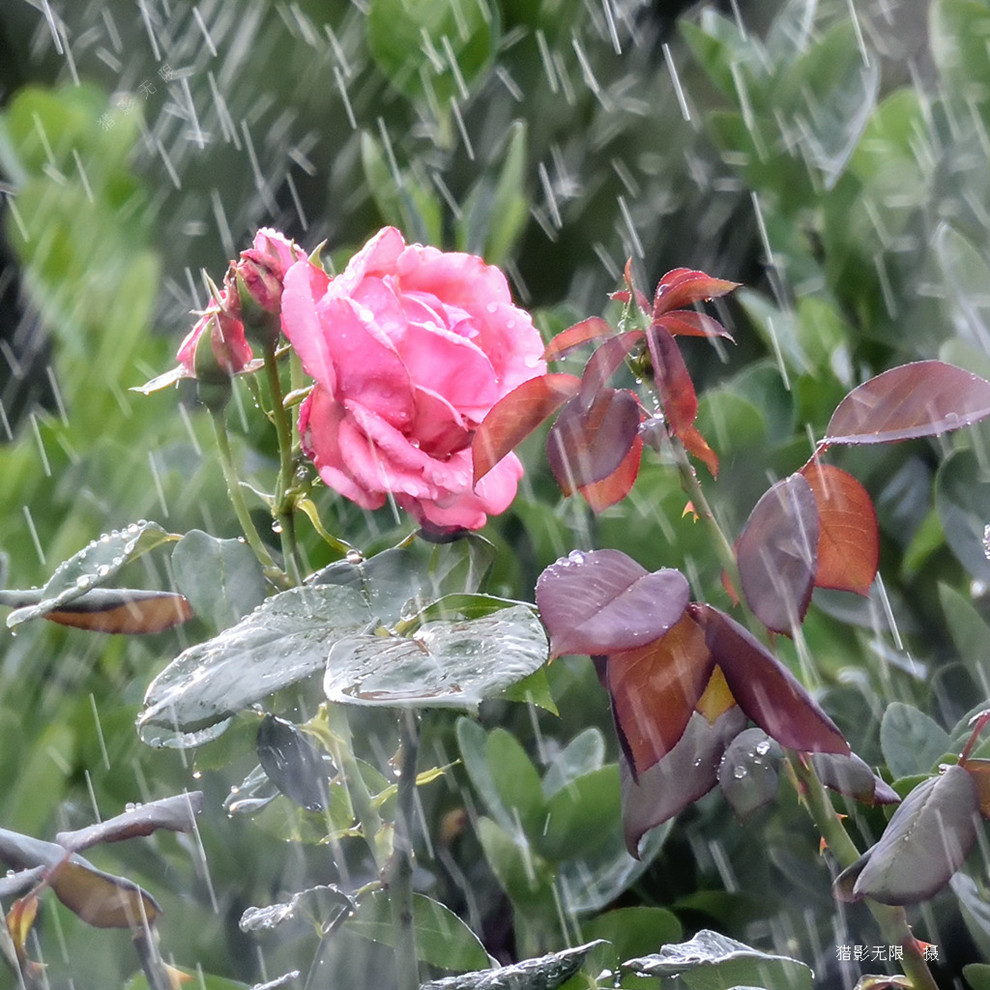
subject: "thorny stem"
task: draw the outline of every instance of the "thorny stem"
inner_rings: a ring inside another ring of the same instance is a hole
[[[301,571],[297,554],[298,550],[295,532],[294,498],[290,491],[293,480],[292,435],[288,412],[283,404],[283,392],[276,359],[274,343],[265,347],[264,354],[265,367],[272,403],[272,414],[278,441],[280,465],[273,512],[278,526],[285,566],[297,585],[301,582]]]
[[[413,915],[413,868],[412,825],[415,809],[415,795],[419,741],[417,717],[414,711],[405,711],[400,714],[399,778],[393,853],[384,875],[391,911],[398,990],[419,990],[418,956]]]
[[[798,754],[788,750],[787,757],[789,769],[801,800],[820,830],[830,851],[844,870],[859,859],[860,853],[837,814],[823,785],[812,767]],[[921,947],[912,934],[903,908],[885,905],[867,897],[865,903],[879,926],[884,941],[888,944],[901,946],[902,952],[901,965],[915,990],[937,990],[937,985],[924,958]]]
[[[843,824],[814,768],[793,751],[786,751],[791,777],[800,799],[831,851],[843,868],[849,867],[861,854]],[[886,943],[901,946],[903,967],[915,990],[937,990],[937,985],[907,922],[903,908],[888,906],[866,897],[866,905],[877,922]],[[721,564],[737,594],[741,595],[742,586],[734,550],[716,518],[706,497],[685,449],[675,438],[671,438],[682,486],[692,503],[697,514],[711,535]],[[740,603],[753,632],[758,624],[744,604]]]
[[[284,589],[293,585],[287,575],[276,564],[261,539],[252,520],[233,464],[223,411],[218,411],[212,417],[214,430],[220,462],[232,505],[247,542],[262,566],[265,577],[277,587]]]

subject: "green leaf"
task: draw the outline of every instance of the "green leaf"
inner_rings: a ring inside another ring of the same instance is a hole
[[[546,660],[548,647],[544,630],[531,607],[515,605],[472,620],[425,622],[412,638],[365,635],[345,637],[333,644],[328,657],[324,688],[327,698],[337,702],[398,707],[450,707],[474,710],[483,699],[496,696],[512,684],[537,670]]]
[[[25,621],[43,616],[79,598],[92,589],[105,585],[128,563],[160,545],[178,539],[176,535],[169,533],[156,523],[143,520],[129,525],[125,529],[102,535],[59,566],[44,587],[36,593],[38,601],[18,608],[7,617],[7,626],[11,628]],[[13,600],[11,596],[33,596],[31,592],[1,592],[0,604],[6,604]]]
[[[413,894],[413,917],[418,955],[421,960],[443,969],[457,971],[475,970],[489,966],[491,961],[478,938],[459,917],[439,902],[421,894]],[[357,912],[346,924],[349,930],[367,939],[389,945],[393,945],[394,933],[388,896],[385,891],[378,890],[361,899]]]
[[[950,735],[928,716],[916,708],[901,702],[892,702],[884,712],[880,730],[881,749],[890,772],[895,779],[918,773],[929,773],[935,764],[950,748]]]
[[[971,963],[964,966],[962,970],[963,975],[966,981],[973,990],[990,990],[990,964],[982,963]]]
[[[791,957],[765,953],[705,928],[688,942],[665,946],[659,953],[627,961],[625,967],[640,975],[652,975],[664,977],[680,976],[693,990],[729,990],[734,987],[771,987],[775,990],[811,990],[814,975],[807,965]]]
[[[524,835],[503,828],[490,818],[481,817],[477,825],[478,835],[487,861],[495,876],[518,910],[525,915],[549,919],[556,918],[557,902],[554,891],[554,870],[547,861],[535,853]]]
[[[210,623],[218,631],[234,624],[264,601],[268,588],[257,559],[249,547],[241,540],[215,538],[200,530],[192,530],[183,537],[173,550],[171,558],[176,585],[189,601],[196,615]]]
[[[151,745],[193,746],[205,741],[201,729],[217,735],[226,727],[217,725],[251,704],[323,670],[331,643],[368,625],[373,618],[361,594],[351,588],[330,586],[301,586],[274,596],[239,622],[212,639],[183,651],[149,686],[138,722],[142,738]]]
[[[945,616],[948,629],[954,645],[961,658],[974,670],[980,669],[986,658],[986,646],[990,639],[990,627],[977,610],[970,599],[945,583],[939,582],[938,589],[940,603]]]
[[[935,482],[935,503],[950,549],[973,577],[990,583],[990,564],[984,551],[984,528],[990,520],[986,509],[990,502],[990,477],[973,450],[955,450],[943,461],[937,472]]]
[[[353,899],[336,885],[320,885],[294,893],[289,900],[262,907],[249,907],[243,912],[239,922],[241,932],[269,931],[291,922],[301,922],[312,926],[321,934],[336,922],[344,912],[354,911],[355,905]]]
[[[473,81],[488,65],[493,57],[495,40],[493,12],[485,0],[467,4],[454,0],[371,0],[367,14],[367,40],[372,56],[394,86],[410,98],[425,94],[446,111],[452,98],[460,99],[465,96],[460,87]]]
[[[667,909],[658,907],[636,906],[608,911],[581,925],[581,937],[588,941],[599,939],[607,941],[613,946],[615,962],[657,952],[663,945],[675,942],[682,937],[682,926],[677,916]]]
[[[487,737],[485,748],[485,758],[494,786],[497,805],[489,809],[492,814],[506,822],[521,824],[527,835],[534,835],[544,826],[546,811],[540,777],[536,769],[520,743],[513,734],[502,728],[495,728]]]
[[[422,985],[421,990],[556,990],[568,981],[580,969],[586,958],[600,943],[592,942],[585,945],[564,950],[511,965],[428,982]]]
[[[618,824],[621,820],[620,781],[618,764],[609,764],[572,780],[552,796],[547,803],[542,830],[536,834],[536,846],[541,854],[552,860],[576,859],[618,836]]]
[[[555,715],[559,714],[551,689],[546,667],[541,667],[533,673],[506,689],[501,696],[502,700],[524,703],[535,705]]]
[[[605,739],[600,729],[592,726],[580,732],[554,757],[543,780],[544,795],[549,799],[558,791],[578,778],[601,768],[604,764],[605,752]]]

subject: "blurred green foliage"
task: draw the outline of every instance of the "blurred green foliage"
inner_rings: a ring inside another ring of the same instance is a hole
[[[982,0],[855,4],[835,0],[738,3],[739,20],[705,3],[674,25],[661,3],[481,0],[257,3],[76,4],[52,14],[59,35],[31,4],[0,14],[10,51],[0,125],[5,235],[21,285],[21,329],[4,336],[0,381],[6,439],[0,449],[0,542],[11,588],[44,584],[56,564],[105,531],[148,517],[172,532],[237,536],[205,422],[189,392],[140,397],[127,390],[168,367],[193,310],[206,304],[199,268],[217,278],[258,224],[276,225],[340,262],[383,222],[444,248],[476,251],[507,268],[516,293],[548,336],[587,314],[617,315],[608,300],[628,256],[644,290],[665,270],[686,264],[748,285],[721,313],[739,343],[730,350],[691,340],[683,349],[703,392],[698,424],[723,461],[712,502],[733,535],[769,482],[803,464],[836,403],[852,385],[896,363],[937,356],[987,375],[990,256],[988,4]],[[653,858],[568,917],[555,900],[559,876],[606,875],[620,852],[595,815],[614,818],[615,744],[606,701],[589,663],[565,658],[549,670],[559,717],[497,702],[483,711],[482,727],[431,719],[423,745],[437,766],[462,758],[465,766],[421,791],[437,859],[425,857],[421,889],[461,912],[500,959],[622,929],[638,953],[648,924],[661,942],[707,926],[805,959],[828,978],[839,928],[812,830],[789,805],[737,825],[717,797],[692,808],[656,841]],[[213,631],[201,625],[129,641],[32,622],[0,638],[0,824],[38,836],[186,787],[195,772],[208,797],[198,843],[158,836],[115,854],[164,907],[164,948],[182,964],[252,982],[298,967],[299,945],[239,932],[241,911],[363,867],[316,845],[288,844],[220,808],[228,789],[248,773],[253,755],[229,740],[188,758],[141,745],[132,724],[147,685],[169,658]],[[986,427],[938,440],[842,454],[837,460],[865,483],[879,509],[882,582],[869,600],[817,594],[800,642],[779,644],[863,756],[894,780],[930,769],[962,717],[988,699],[989,568],[981,541],[990,513]],[[669,467],[648,458],[630,498],[597,518],[558,495],[536,438],[523,449],[528,471],[516,505],[487,529],[498,551],[490,592],[527,599],[542,568],[577,545],[622,548],[646,566],[683,568],[697,597],[726,604],[718,570]],[[58,906],[43,922],[53,986],[120,987],[132,968],[124,933],[93,933]],[[941,945],[947,981],[967,964],[988,962],[990,922],[979,908],[985,862],[913,920],[919,937]],[[322,985],[359,989],[390,977],[377,945],[349,936],[308,949]],[[317,501],[328,526],[371,554],[409,530],[386,510],[371,517],[320,492]],[[245,391],[237,391],[236,452],[244,479],[265,491],[276,468],[273,446]],[[391,727],[374,713],[359,721],[369,760],[395,747]],[[563,835],[540,832],[546,805],[587,793]],[[49,400],[25,410],[5,407],[23,373],[39,381]],[[152,554],[133,565],[140,586],[170,588],[169,568]],[[883,830],[882,812],[849,808],[865,844]],[[327,549],[309,532],[303,546],[313,569],[327,562]]]

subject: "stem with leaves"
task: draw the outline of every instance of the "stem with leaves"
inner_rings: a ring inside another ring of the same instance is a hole
[[[860,853],[845,827],[814,768],[793,751],[785,751],[791,779],[802,803],[823,837],[829,849],[844,869],[859,859]],[[937,986],[918,943],[912,935],[903,908],[887,906],[866,897],[866,904],[879,926],[885,943],[901,946],[903,967],[915,990],[937,990]],[[739,595],[742,587],[736,556],[732,546],[717,520],[684,447],[676,438],[671,438],[683,490],[691,500],[696,513],[708,530],[725,573]],[[751,631],[759,635],[762,631],[759,623],[740,600],[740,604]]]

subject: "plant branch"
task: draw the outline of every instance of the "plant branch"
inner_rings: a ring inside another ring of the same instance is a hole
[[[292,583],[283,570],[279,568],[262,541],[252,520],[233,463],[224,415],[221,410],[212,414],[212,419],[219,457],[229,496],[236,515],[248,544],[261,564],[266,578],[276,586],[283,589],[290,587]]]
[[[417,717],[414,711],[405,711],[400,714],[399,778],[393,852],[385,877],[391,911],[398,990],[418,990],[419,984],[418,958],[413,915],[413,889],[412,885],[413,865],[412,826],[415,810],[415,795],[419,741]]]
[[[290,492],[293,481],[292,433],[288,412],[283,404],[283,392],[273,343],[265,348],[264,355],[265,369],[272,401],[272,416],[276,430],[279,450],[279,474],[273,511],[280,536],[285,566],[297,585],[301,582],[301,571],[297,554],[298,550],[295,531],[294,498]]]
[[[830,851],[844,870],[859,859],[860,853],[837,814],[823,785],[812,767],[796,753],[789,751],[787,755],[788,766],[800,798],[821,832]],[[937,990],[937,985],[924,958],[921,947],[911,932],[904,909],[879,903],[870,898],[865,898],[865,903],[879,926],[883,939],[887,944],[900,946],[902,950],[902,967],[915,990]]]

